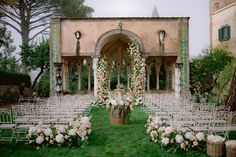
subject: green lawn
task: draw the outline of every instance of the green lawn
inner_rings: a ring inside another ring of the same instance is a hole
[[[92,134],[89,136],[88,145],[82,148],[69,148],[65,147],[55,148],[47,148],[40,150],[35,150],[29,146],[22,144],[4,145],[0,145],[0,156],[3,157],[188,157],[192,155],[188,153],[180,154],[174,154],[166,152],[166,150],[160,148],[152,142],[150,142],[148,137],[145,133],[145,129],[144,126],[146,122],[147,116],[143,107],[137,107],[131,112],[129,124],[121,126],[110,125],[108,112],[103,108],[92,108],[91,112],[92,118]],[[197,155],[203,157],[208,156],[205,154]]]

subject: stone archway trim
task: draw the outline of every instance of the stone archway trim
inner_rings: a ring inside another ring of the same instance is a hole
[[[142,41],[140,37],[134,33],[130,31],[122,29],[113,29],[115,30],[111,30],[107,32],[100,36],[96,44],[95,51],[95,57],[99,57],[100,55],[101,50],[103,46],[107,43],[111,36],[118,34],[122,34],[125,35],[134,42],[138,43],[139,46],[142,52],[145,52],[144,47]]]

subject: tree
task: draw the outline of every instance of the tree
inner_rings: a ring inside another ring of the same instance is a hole
[[[3,5],[0,5],[0,12],[4,13],[4,17],[7,19],[0,19],[0,23],[9,26],[15,30],[21,35],[22,43],[21,45],[29,45],[29,42],[33,40],[36,37],[49,29],[49,18],[57,14],[62,16],[73,17],[84,17],[93,12],[93,9],[89,7],[84,5],[84,0],[15,0],[14,5],[7,3],[3,3]],[[27,70],[25,67],[24,71],[27,72]],[[32,34],[33,31],[37,33]],[[25,64],[23,61],[23,65]]]
[[[195,58],[193,58],[190,64],[190,89],[192,93],[200,95],[206,92],[211,92],[211,91],[215,85],[218,77],[220,73],[224,68],[226,65],[230,63],[233,58],[230,54],[230,53],[223,49],[220,49],[216,48],[209,51],[210,50],[205,50],[201,55]]]
[[[42,75],[45,70],[49,70],[49,50],[50,52],[49,40],[47,39],[43,39],[40,43],[33,45],[29,46],[26,44],[25,43],[22,47],[22,59],[26,64],[28,66],[32,69],[30,70],[35,70],[40,69],[40,70],[33,83],[32,88],[34,88],[37,82],[37,81],[41,75]]]
[[[17,71],[18,67],[17,61],[16,58],[11,54],[14,52],[15,48],[16,47],[12,46],[13,40],[11,37],[11,33],[4,27],[0,26],[0,40],[4,41],[3,42],[2,47],[2,52],[0,52],[0,70],[7,71]]]
[[[236,111],[236,69],[235,67],[234,73],[231,84],[229,92],[228,98],[226,102],[226,106],[230,106],[231,111]]]

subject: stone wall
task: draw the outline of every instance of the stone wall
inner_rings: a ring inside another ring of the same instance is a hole
[[[0,104],[3,103],[7,103],[18,102],[19,96],[19,86],[13,85],[0,85]],[[29,88],[25,88],[24,92],[24,96],[30,96],[30,92],[31,93]]]

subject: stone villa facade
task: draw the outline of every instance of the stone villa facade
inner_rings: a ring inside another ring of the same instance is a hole
[[[129,87],[129,80],[128,75],[130,67],[130,62],[126,52],[127,51],[128,43],[133,42],[137,43],[144,55],[143,58],[145,60],[146,66],[147,82],[146,89],[150,91],[150,78],[151,68],[155,69],[156,77],[156,90],[159,90],[159,75],[161,66],[163,66],[165,71],[166,90],[172,90],[178,93],[189,89],[189,17],[174,17],[170,18],[160,17],[129,17],[125,18],[84,18],[78,19],[56,18],[51,18],[50,47],[50,94],[53,95],[59,91],[71,91],[71,78],[73,67],[77,67],[78,77],[78,93],[81,89],[81,76],[83,64],[87,69],[87,83],[88,91],[93,90],[95,96],[97,92],[97,81],[96,73],[98,58],[105,55],[109,62],[110,71],[115,68],[117,69],[117,84],[122,83],[120,79],[122,67],[126,69],[127,86]],[[92,72],[94,77],[92,78]]]

